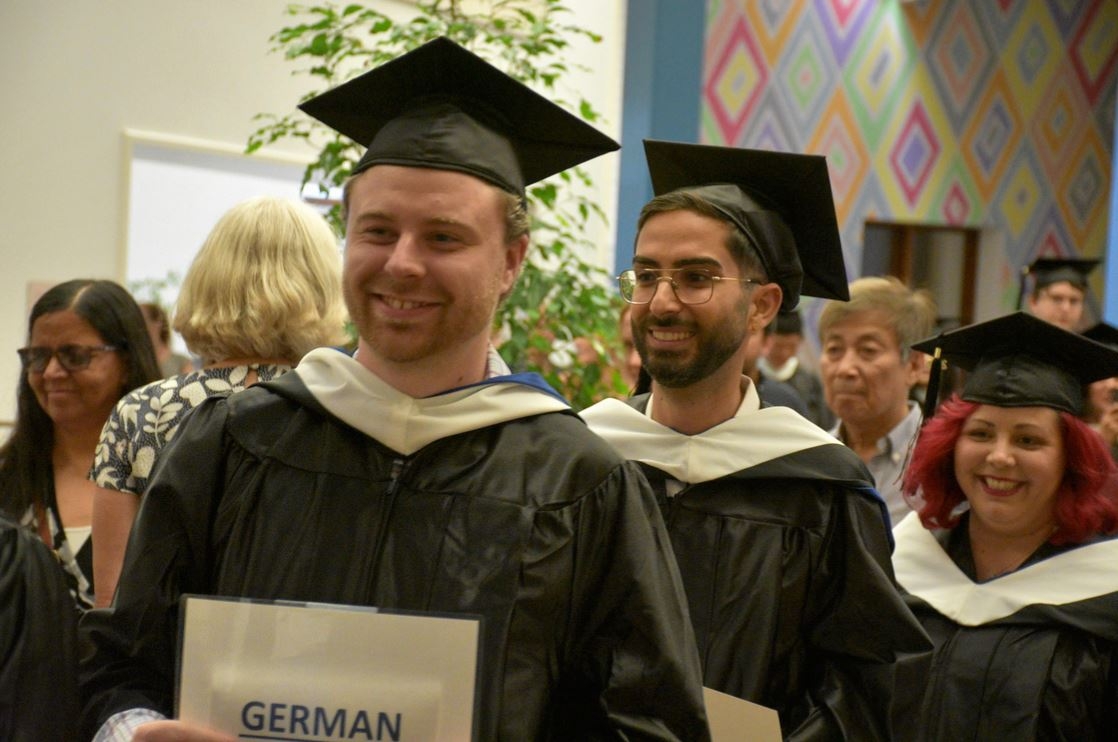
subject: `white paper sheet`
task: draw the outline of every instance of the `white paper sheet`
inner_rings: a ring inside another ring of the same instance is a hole
[[[187,596],[184,600],[178,717],[232,733],[243,739],[299,741],[322,740],[443,740],[456,742],[470,740],[474,713],[480,618],[378,612],[373,609],[331,605],[252,602]]]

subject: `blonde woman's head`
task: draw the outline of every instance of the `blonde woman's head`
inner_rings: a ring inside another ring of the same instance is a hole
[[[209,364],[230,359],[296,361],[312,348],[343,342],[346,315],[341,293],[341,255],[336,237],[321,215],[304,203],[272,197],[259,197],[240,203],[224,214],[213,228],[187,272],[176,303],[173,326],[193,352]]]

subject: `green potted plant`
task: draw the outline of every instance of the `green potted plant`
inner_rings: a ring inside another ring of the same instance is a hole
[[[514,369],[538,371],[579,409],[607,396],[625,391],[616,368],[619,301],[606,271],[593,263],[594,247],[584,235],[591,220],[609,221],[592,196],[592,179],[584,169],[576,168],[529,188],[533,226],[530,252],[519,282],[499,312],[497,334],[502,354]],[[561,80],[571,69],[562,57],[572,38],[581,36],[597,44],[601,37],[564,19],[571,13],[557,0],[493,0],[470,3],[470,12],[460,0],[418,0],[415,17],[401,22],[358,2],[340,7],[329,3],[289,6],[287,13],[296,20],[272,35],[273,50],[300,67],[293,73],[309,75],[317,86],[304,95],[304,100],[437,37],[446,36],[593,123],[601,119],[591,104],[581,97],[572,105],[561,97]],[[249,153],[282,139],[303,139],[318,153],[304,173],[304,186],[317,187],[323,197],[343,184],[363,150],[363,143],[355,143],[298,112],[282,115],[258,114],[260,125],[246,145]],[[329,216],[340,235],[344,230],[337,204]]]

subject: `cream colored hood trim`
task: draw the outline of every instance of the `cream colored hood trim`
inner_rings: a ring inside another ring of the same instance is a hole
[[[916,513],[910,513],[894,528],[895,546],[893,561],[897,582],[908,592],[926,602],[939,613],[962,625],[976,626],[1005,618],[1032,604],[1062,605],[1118,592],[1118,540],[1110,540],[1077,548],[983,583],[972,582],[954,563],[932,533],[923,527]]]
[[[499,381],[465,388],[427,398],[416,399],[399,392],[351,357],[334,349],[321,348],[309,352],[294,370],[315,398],[332,414],[347,424],[403,455],[409,455],[435,441],[457,434],[524,417],[570,409],[559,399],[520,383]]]
[[[594,432],[603,437],[625,458],[642,462],[663,471],[676,480],[692,484],[711,480],[747,469],[782,456],[818,446],[839,443],[836,439],[788,408],[775,406],[762,409],[754,385],[748,384],[741,406],[734,417],[700,434],[689,436],[662,425],[622,401],[611,399],[600,402],[580,413]]]

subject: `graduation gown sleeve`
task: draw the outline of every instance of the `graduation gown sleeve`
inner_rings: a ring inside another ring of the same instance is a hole
[[[129,543],[112,608],[90,610],[82,617],[81,630],[84,641],[94,652],[82,657],[83,733],[91,738],[103,722],[118,711],[144,707],[173,718],[179,599],[183,593],[214,594],[207,578],[212,569],[209,559],[218,497],[222,479],[222,449],[228,440],[220,433],[226,408],[211,404],[200,407],[180,429],[163,457],[144,496]]]
[[[927,639],[896,589],[889,560],[889,546],[876,503],[864,496],[849,494],[833,501],[830,514],[832,522],[819,554],[818,570],[806,588],[815,595],[805,624],[810,627],[805,650],[811,670],[806,677],[805,692],[787,716],[800,718],[794,727],[784,730],[788,740],[825,739],[837,735],[848,740],[891,739],[886,699],[892,695],[893,671],[899,655],[928,647]]]
[[[76,623],[77,613],[57,559],[34,535],[6,520],[0,519],[0,739],[16,742],[37,742],[41,740],[67,740],[76,738],[78,710]]]

